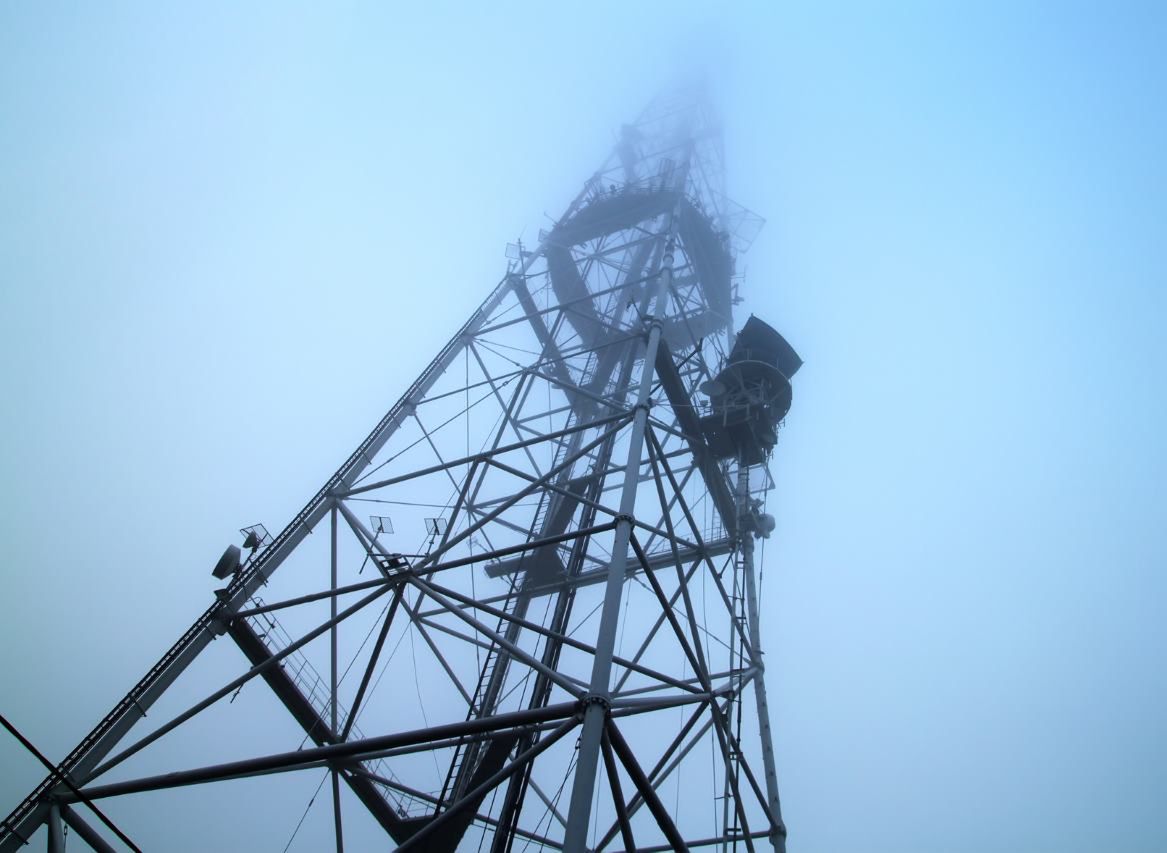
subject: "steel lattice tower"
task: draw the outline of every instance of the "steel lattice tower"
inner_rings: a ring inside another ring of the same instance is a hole
[[[4,822],[0,851],[13,851],[45,822],[54,850],[64,822],[96,849],[110,849],[86,807],[130,794],[315,769],[330,781],[337,850],[346,838],[342,813],[362,806],[400,849],[451,850],[459,847],[651,850],[711,845],[752,850],[757,839],[785,849],[760,650],[754,540],[774,527],[761,505],[771,480],[766,466],[800,361],[778,334],[753,317],[735,332],[736,261],[760,228],[761,219],[725,198],[719,126],[699,98],[659,98],[636,122],[623,128],[614,152],[534,247],[511,246],[507,272],[487,298],[332,477],[276,537],[250,527],[242,549],[230,547],[214,571],[228,583],[169,651]],[[217,763],[167,765],[145,760],[208,714],[232,714],[236,696],[273,704],[285,725],[304,737],[272,749],[261,737]],[[214,644],[234,661],[235,673],[196,701],[179,676]],[[174,713],[161,711],[163,694],[182,703]]]

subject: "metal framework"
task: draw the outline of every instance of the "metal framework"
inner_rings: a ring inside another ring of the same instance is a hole
[[[113,849],[86,806],[144,792],[276,774],[308,773],[329,782],[336,849],[343,850],[351,809],[365,809],[400,850],[493,849],[638,850],[785,847],[764,687],[754,555],[761,500],[770,481],[765,466],[715,458],[700,427],[710,405],[697,390],[714,379],[734,340],[735,262],[762,222],[723,196],[719,127],[699,99],[660,98],[620,135],[615,151],[534,247],[511,246],[507,272],[491,293],[340,468],[276,537],[251,528],[249,557],[219,567],[228,580],[204,614],[3,823],[0,851],[14,851],[47,822],[50,849],[61,849],[62,821],[96,850]],[[304,738],[276,749],[240,751],[212,763],[167,765],[163,750],[202,714],[234,714],[236,697],[269,702],[274,693]],[[238,666],[199,700],[178,678],[217,638]],[[164,695],[178,705],[146,717]]]

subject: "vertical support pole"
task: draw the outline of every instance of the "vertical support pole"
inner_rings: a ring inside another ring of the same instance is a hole
[[[335,621],[330,630],[330,723],[334,741],[338,735],[338,629]],[[338,601],[335,593],[338,586],[338,511],[335,498],[330,509],[330,583],[333,594],[330,599],[331,616],[332,620],[336,619],[338,608]],[[331,770],[331,779],[335,832],[335,844],[337,853],[343,853],[343,835],[339,783],[339,770],[333,766]]]
[[[748,524],[746,518],[749,508],[748,467],[739,462],[738,492],[739,506],[738,528],[740,540],[748,618],[750,626],[750,655],[757,671],[753,679],[769,809],[773,817],[769,838],[776,853],[786,853],[786,827],[782,820],[764,674],[764,667],[761,650],[759,616],[754,571],[754,546],[752,525]]]
[[[330,579],[332,595],[330,599],[331,603],[331,618],[334,622],[330,630],[330,723],[334,738],[338,731],[337,708],[338,656],[338,630],[335,621],[337,616],[338,604],[335,592],[338,585],[338,513],[335,498],[330,510],[331,532],[331,572]]]
[[[624,475],[619,515],[616,522],[590,684],[585,706],[578,756],[564,840],[564,853],[584,853],[604,727],[607,716],[610,679],[638,485],[657,353],[662,333],[661,308],[668,296],[672,282],[674,217],[670,217],[668,236],[653,307]]]
[[[343,853],[344,848],[340,798],[339,777],[339,770],[333,768],[331,772],[335,835],[335,845],[336,853]]]
[[[65,853],[63,827],[60,806],[56,800],[51,801],[48,822],[48,843],[47,848],[50,853]]]

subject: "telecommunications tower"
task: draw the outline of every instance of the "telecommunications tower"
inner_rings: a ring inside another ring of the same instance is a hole
[[[0,852],[14,851],[39,832],[58,850],[66,829],[98,851],[143,843],[142,803],[154,803],[176,827],[184,805],[215,803],[215,818],[201,817],[202,849],[237,849],[230,839],[252,820],[314,821],[335,849],[482,850],[785,849],[760,642],[755,542],[774,528],[762,505],[772,481],[767,468],[801,359],[776,331],[756,317],[734,324],[738,262],[762,221],[723,195],[723,155],[717,123],[700,99],[679,96],[657,99],[635,123],[623,127],[612,155],[534,246],[513,245],[503,279],[330,479],[278,535],[255,524],[216,563],[214,602],[109,713],[9,815],[0,829]]]

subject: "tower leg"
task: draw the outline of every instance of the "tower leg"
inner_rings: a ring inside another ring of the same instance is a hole
[[[585,849],[603,732],[608,712],[607,701],[632,524],[644,447],[650,395],[655,373],[655,363],[662,333],[660,310],[668,295],[672,279],[673,250],[671,233],[675,225],[670,221],[670,234],[659,274],[660,280],[654,303],[654,313],[645,352],[624,478],[619,517],[615,531],[590,685],[590,695],[585,707],[577,764],[570,803],[564,850],[568,853],[582,853]]]
[[[777,853],[785,853],[786,829],[782,820],[765,682],[765,676],[761,650],[758,601],[754,572],[754,544],[752,531],[743,523],[749,502],[748,479],[748,466],[739,465],[739,497],[740,505],[739,528],[741,539],[741,550],[750,632],[751,657],[757,669],[753,682],[763,759],[768,805],[772,817],[769,837],[772,845]]]
[[[48,849],[49,853],[64,853],[64,837],[60,806],[55,800],[50,805],[48,824]]]

